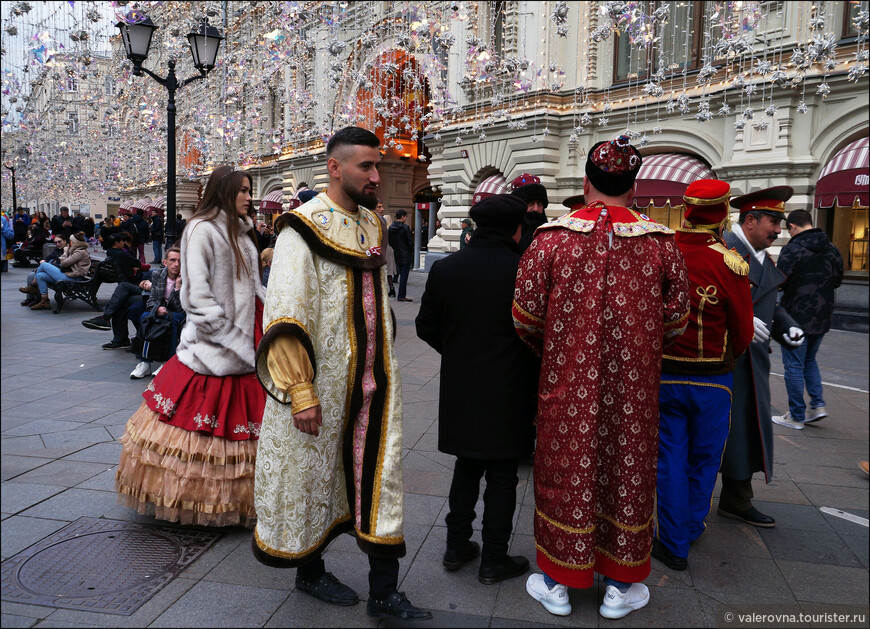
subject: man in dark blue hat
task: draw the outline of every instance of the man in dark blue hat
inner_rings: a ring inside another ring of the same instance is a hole
[[[417,335],[442,354],[439,412],[439,451],[457,456],[449,498],[450,511],[447,517],[447,547],[442,564],[452,572],[478,556],[480,548],[471,538],[481,476],[486,475],[482,529],[483,548],[478,581],[489,585],[524,574],[530,566],[526,557],[508,555],[516,497],[519,458],[529,452],[535,411],[539,363],[515,332],[510,309],[520,257],[518,243],[527,203],[516,196],[503,194],[486,197],[469,210],[478,228],[467,247],[435,263],[430,271],[416,323]],[[488,384],[468,396],[467,383],[477,379],[485,373]]]

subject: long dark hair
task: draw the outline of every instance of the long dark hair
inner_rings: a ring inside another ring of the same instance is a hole
[[[249,185],[253,191],[253,180],[250,174],[242,170],[236,170],[232,166],[225,165],[214,168],[207,183],[202,199],[192,218],[213,221],[217,220],[219,216],[223,215],[236,263],[236,277],[241,280],[241,269],[244,268],[246,272],[250,273],[247,262],[244,257],[238,243],[240,233],[238,215],[235,208],[236,199],[243,184],[244,178],[248,179]],[[262,273],[261,264],[259,258],[259,246],[253,229],[246,232],[258,253],[257,257],[258,273]]]

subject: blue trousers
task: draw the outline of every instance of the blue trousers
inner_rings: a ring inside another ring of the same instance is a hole
[[[805,343],[796,348],[781,347],[784,372],[784,378],[788,396],[790,414],[795,421],[805,421],[806,406],[803,393],[805,385],[813,407],[825,406],[820,371],[815,357],[825,334],[807,334]]]
[[[684,558],[688,556],[689,544],[701,536],[706,526],[705,519],[711,508],[712,496],[730,426],[731,392],[733,377],[731,373],[713,376],[687,376],[662,373],[660,391],[660,411],[659,454],[657,472],[657,513],[656,538],[675,555]]]
[[[49,286],[53,286],[57,283],[70,278],[59,268],[49,263],[41,263],[36,272],[35,277],[40,295],[47,295]]]
[[[161,264],[162,260],[162,239],[156,238],[152,241],[153,255],[154,253],[153,262],[155,264]]]

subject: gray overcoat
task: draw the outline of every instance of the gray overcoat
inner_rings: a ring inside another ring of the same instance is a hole
[[[722,474],[737,480],[749,479],[755,471],[765,471],[765,481],[769,482],[773,472],[773,446],[769,380],[770,370],[770,341],[763,343],[751,343],[749,349],[738,358],[735,365],[732,398],[731,425],[721,467]],[[727,246],[735,248],[750,266],[749,276],[753,305],[754,316],[762,320],[771,331],[771,338],[779,341],[790,326],[797,326],[793,319],[777,303],[778,288],[788,279],[776,266],[771,257],[766,253],[764,264],[759,263],[739,237],[729,232],[725,239]],[[738,224],[733,229],[741,229]]]

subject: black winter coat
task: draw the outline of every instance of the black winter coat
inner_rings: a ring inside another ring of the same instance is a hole
[[[143,217],[135,213],[129,220],[128,223],[132,223],[135,227],[135,233],[131,232],[135,240],[134,245],[147,242],[149,240],[150,230],[147,223]]]
[[[396,266],[410,265],[412,258],[414,246],[413,239],[410,228],[406,224],[399,221],[394,221],[388,230],[388,241],[390,246],[394,251]]]
[[[150,230],[150,236],[152,241],[162,242],[164,237],[164,224],[163,219],[159,216],[154,216],[151,223]]]
[[[511,238],[480,227],[467,247],[435,263],[429,274],[416,323],[417,335],[441,354],[438,450],[457,456],[488,460],[518,458],[532,450],[533,428],[540,363],[533,353],[516,335],[511,312],[515,280],[520,258],[517,246]]]
[[[820,229],[814,228],[802,232],[793,237],[781,251],[776,267],[789,278],[782,287],[783,292],[781,304],[801,327],[806,334],[823,334],[829,332],[835,299],[835,290],[842,282],[844,269],[842,256]]]
[[[523,217],[522,231],[519,243],[520,254],[524,253],[533,240],[536,231],[539,226],[547,223],[547,218],[544,213],[530,212],[527,211]]]

